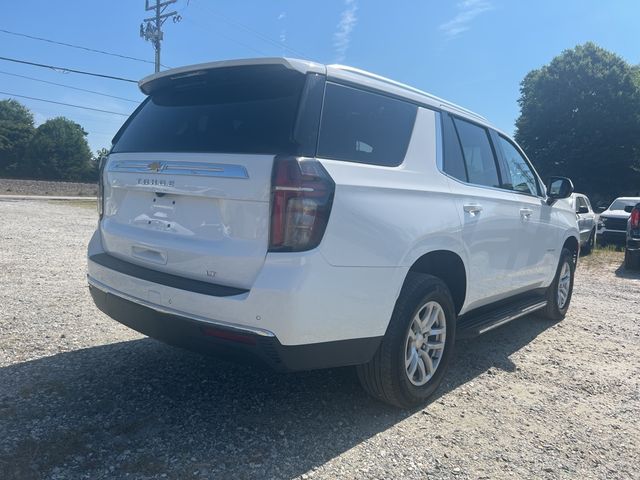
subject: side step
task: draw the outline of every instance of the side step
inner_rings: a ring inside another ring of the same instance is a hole
[[[468,338],[480,335],[494,329],[511,321],[546,307],[547,301],[538,297],[520,300],[488,311],[484,309],[482,313],[471,312],[460,317],[458,321],[458,338]]]

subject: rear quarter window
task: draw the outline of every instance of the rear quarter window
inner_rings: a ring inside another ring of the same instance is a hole
[[[383,166],[398,166],[403,162],[411,136],[417,112],[416,105],[382,95],[332,83],[327,83],[320,127],[317,153],[318,157]]]

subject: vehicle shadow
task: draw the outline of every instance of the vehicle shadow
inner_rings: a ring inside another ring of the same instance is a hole
[[[624,264],[621,264],[615,271],[615,273],[617,277],[633,279],[640,279],[640,270],[630,270],[625,268]]]
[[[68,352],[0,368],[0,466],[3,478],[124,478],[182,478],[198,476],[222,478],[294,478],[322,464],[417,412],[394,409],[367,397],[358,384],[354,369],[348,368],[290,374],[275,373],[261,368],[227,363],[169,347],[148,338]],[[553,324],[532,314],[479,338],[458,342],[456,357],[434,401],[491,369],[513,372],[517,368],[509,357]]]

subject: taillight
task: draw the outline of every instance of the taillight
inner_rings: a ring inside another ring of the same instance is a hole
[[[309,250],[315,248],[321,241],[327,225],[331,209],[335,188],[335,184],[320,162],[314,159],[289,157],[275,157],[272,176],[271,217],[269,251],[286,252],[292,252]]]
[[[630,217],[630,225],[631,229],[636,229],[640,228],[640,207],[636,206],[632,211]]]

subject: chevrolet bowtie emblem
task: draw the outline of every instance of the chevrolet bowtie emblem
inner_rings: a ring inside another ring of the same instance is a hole
[[[153,172],[154,172],[158,173],[167,168],[167,164],[160,162],[152,162],[147,165],[147,169]]]

